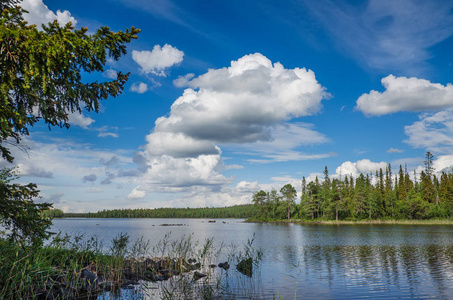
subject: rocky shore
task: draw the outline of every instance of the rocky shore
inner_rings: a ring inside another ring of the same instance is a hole
[[[98,294],[108,291],[117,290],[123,288],[134,288],[141,280],[154,282],[167,280],[173,276],[180,275],[184,273],[188,276],[192,276],[192,281],[196,281],[208,275],[200,272],[202,265],[194,259],[188,259],[187,261],[182,258],[176,259],[167,257],[159,258],[154,258],[149,257],[145,258],[137,259],[130,258],[123,261],[120,266],[121,270],[120,273],[112,269],[110,273],[103,270],[94,264],[85,267],[76,275],[61,271],[61,275],[48,278],[43,286],[37,288],[36,299],[76,299],[80,298],[95,299]],[[223,262],[216,265],[210,264],[211,268],[221,268],[227,271],[230,267],[229,262]]]

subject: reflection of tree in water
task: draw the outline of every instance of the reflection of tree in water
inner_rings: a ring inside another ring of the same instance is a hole
[[[448,263],[448,259],[445,253],[451,253],[451,251],[446,251],[445,247],[441,247],[430,245],[423,249],[423,253],[428,264],[431,277],[440,294],[444,299],[445,297],[444,292],[447,287],[445,281],[444,283],[444,278],[449,277],[451,278],[452,272],[451,264]]]
[[[394,296],[410,296],[414,297],[433,296],[437,295],[441,298],[449,298],[453,295],[447,293],[453,286],[453,246],[427,245],[411,246],[407,245],[399,246],[372,246],[368,245],[352,246],[317,246],[303,246],[303,256],[299,267],[305,269],[300,275],[305,277],[298,281],[302,283],[315,277],[329,286],[329,290],[354,289],[359,293],[377,292],[376,297],[381,293],[387,293],[385,297]],[[301,291],[310,287],[298,286]]]
[[[396,285],[399,289],[399,283],[398,260],[398,255],[397,251],[395,247],[387,246],[382,246],[379,252],[379,258],[382,263],[381,270],[385,274],[384,278],[386,279],[388,285]]]

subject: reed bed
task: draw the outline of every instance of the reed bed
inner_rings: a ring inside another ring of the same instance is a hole
[[[72,237],[58,233],[47,246],[36,248],[17,245],[0,238],[0,299],[65,299],[92,298],[123,299],[123,296],[129,299],[231,299],[236,294],[247,289],[256,294],[255,288],[248,276],[237,273],[235,269],[228,271],[230,265],[217,265],[222,249],[229,249],[228,260],[232,267],[249,259],[253,262],[252,269],[257,270],[263,251],[253,249],[254,237],[241,247],[220,245],[216,246],[212,237],[200,242],[194,241],[192,234],[171,242],[170,235],[166,235],[157,245],[151,248],[150,242],[141,238],[131,243],[128,235],[121,233],[112,240],[109,248],[104,247],[95,236],[87,239],[80,235]],[[236,277],[227,275],[233,271]],[[237,278],[236,283],[230,279]]]

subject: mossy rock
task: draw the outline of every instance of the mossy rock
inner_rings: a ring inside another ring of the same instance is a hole
[[[248,258],[248,259],[241,260],[237,266],[237,270],[243,274],[247,276],[252,277],[253,271],[253,262],[252,258]]]

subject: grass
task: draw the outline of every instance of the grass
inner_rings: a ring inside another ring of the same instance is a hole
[[[73,237],[59,234],[46,246],[37,248],[19,246],[0,238],[0,299],[69,298],[78,298],[95,296],[106,290],[122,294],[121,287],[131,283],[142,297],[169,299],[214,299],[222,295],[232,295],[232,291],[225,289],[224,279],[228,276],[228,271],[214,266],[212,262],[217,262],[224,244],[217,248],[212,237],[200,242],[194,241],[192,235],[186,236],[172,242],[168,234],[151,250],[150,243],[142,238],[132,243],[126,234],[121,233],[112,240],[109,248],[104,247],[95,237],[86,239],[81,235]],[[241,260],[251,257],[256,267],[262,257],[262,252],[253,248],[254,237],[245,244],[243,250],[236,247],[229,248],[237,252],[231,252],[228,258],[233,266]],[[82,277],[84,268],[98,276],[95,281],[90,282]],[[206,275],[198,279],[199,274]],[[246,288],[245,284],[241,289]]]
[[[49,246],[37,248],[19,246],[0,238],[0,299],[34,298],[39,296],[48,297],[51,290],[58,290],[61,295],[69,286],[74,295],[80,297],[86,296],[87,290],[83,285],[81,278],[81,270],[88,267],[97,274],[113,280],[119,278],[117,270],[123,258],[102,253],[100,249],[102,245],[94,238],[84,241],[81,236],[71,239],[67,236],[58,235]],[[116,269],[116,273],[111,271]]]
[[[225,247],[227,252],[227,256],[232,268],[238,269],[238,265],[242,262],[251,261],[250,269],[251,273],[247,275],[242,272],[241,276],[230,276],[232,273],[221,271],[221,279],[219,283],[219,289],[221,290],[221,294],[227,299],[265,299],[263,288],[263,286],[260,280],[260,264],[264,256],[264,250],[255,246],[255,234],[251,237],[241,247],[237,245],[231,244]]]

